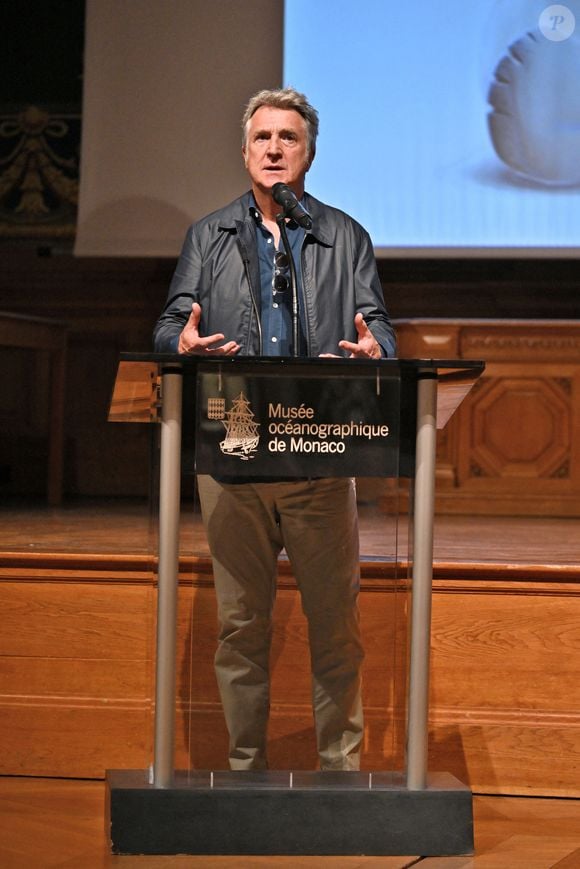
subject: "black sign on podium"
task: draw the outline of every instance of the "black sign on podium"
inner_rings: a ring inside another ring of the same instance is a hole
[[[399,379],[391,377],[379,379],[361,375],[338,379],[333,375],[304,376],[299,379],[283,377],[271,371],[225,376],[221,373],[200,369],[197,380],[196,425],[196,467],[198,472],[219,476],[243,477],[358,476],[397,476],[399,448]]]
[[[474,848],[471,791],[449,774],[428,774],[427,761],[429,662],[436,436],[484,370],[484,362],[459,360],[390,360],[203,358],[151,354],[125,354],[121,357],[109,417],[111,421],[161,423],[158,598],[154,761],[151,776],[147,770],[116,770],[107,772],[107,805],[112,851],[129,854],[293,854],[442,855],[470,853]],[[413,539],[406,769],[394,777],[384,772],[254,772],[194,771],[184,776],[174,769],[177,600],[181,456],[184,396],[194,404],[197,471],[223,478],[289,478],[313,476],[411,477],[414,490]]]

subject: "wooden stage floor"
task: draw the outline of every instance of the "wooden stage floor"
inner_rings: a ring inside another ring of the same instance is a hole
[[[57,508],[51,508],[41,503],[10,501],[0,505],[0,553],[50,555],[66,553],[105,555],[154,555],[156,550],[156,523],[146,502],[120,499],[72,500]],[[580,523],[574,518],[526,517],[495,517],[460,515],[436,516],[434,539],[434,565],[436,571],[447,567],[458,569],[463,565],[470,571],[523,570],[539,567],[570,579],[580,578]],[[372,507],[362,506],[360,510],[361,559],[377,558],[406,560],[407,548],[407,516],[401,516],[397,525],[393,516],[378,515]],[[208,550],[199,516],[187,503],[183,510],[181,530],[181,547],[184,554],[207,558]]]
[[[171,869],[175,867],[194,869],[408,869],[412,867],[419,869],[577,869],[580,865],[580,801],[576,800],[478,796],[474,801],[475,854],[471,856],[422,858],[418,856],[356,857],[271,856],[263,857],[207,856],[110,856],[104,830],[104,807],[105,787],[103,782],[0,777],[0,865],[5,869],[103,869],[110,866],[122,869]]]

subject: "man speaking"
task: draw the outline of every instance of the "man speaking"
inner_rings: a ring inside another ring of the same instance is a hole
[[[164,309],[154,330],[155,351],[208,356],[333,356],[379,358],[395,355],[395,338],[385,306],[369,234],[351,217],[304,192],[305,177],[315,155],[319,116],[302,93],[288,88],[260,91],[250,99],[243,117],[243,157],[252,189],[233,202],[195,223],[188,231]],[[198,485],[203,519],[212,556],[220,632],[214,663],[230,739],[229,758],[231,769],[267,769],[267,730],[270,702],[269,662],[278,555],[285,549],[293,568],[308,625],[312,675],[312,700],[320,765],[323,770],[358,770],[363,729],[360,676],[363,655],[358,620],[359,560],[355,483],[351,478],[321,478],[289,480],[247,478],[242,481],[198,475]],[[292,259],[290,263],[276,218],[281,213],[287,216],[284,224]]]

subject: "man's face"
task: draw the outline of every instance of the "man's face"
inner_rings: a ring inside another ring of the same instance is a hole
[[[291,187],[299,198],[304,190],[304,179],[312,161],[308,149],[308,140],[306,122],[296,110],[280,109],[262,105],[252,116],[249,123],[246,143],[242,150],[246,167],[252,181],[253,186],[263,192],[269,192],[275,183],[281,182]]]

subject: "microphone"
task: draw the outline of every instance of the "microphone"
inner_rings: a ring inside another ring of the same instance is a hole
[[[298,225],[307,230],[311,229],[312,225],[312,218],[302,206],[293,191],[286,185],[281,182],[278,182],[273,185],[272,192],[273,199],[283,208],[284,215],[293,219]]]

